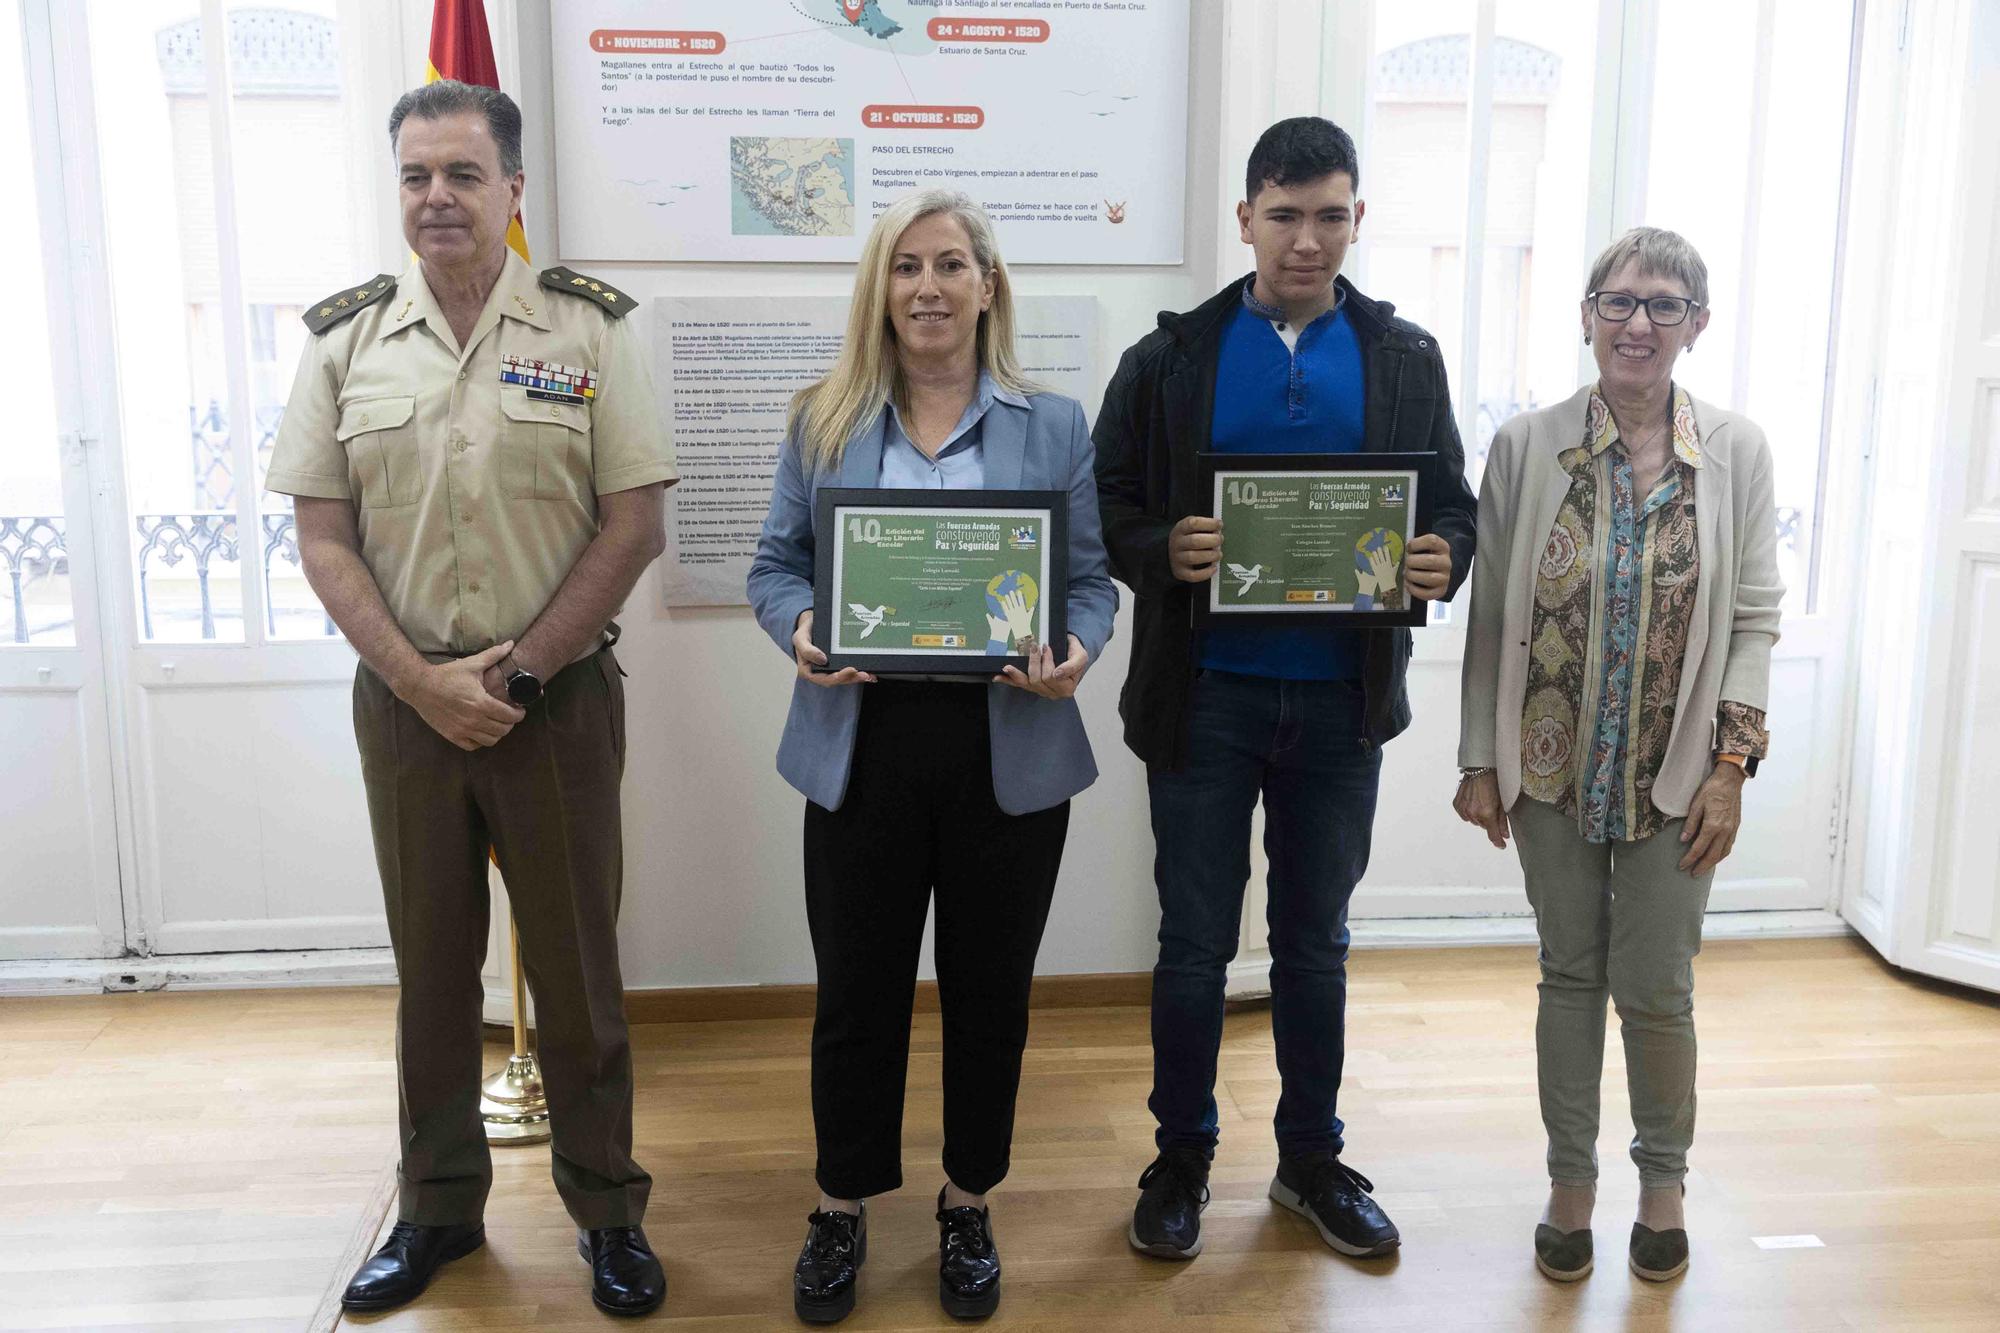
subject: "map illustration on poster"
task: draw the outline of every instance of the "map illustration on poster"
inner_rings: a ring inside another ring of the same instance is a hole
[[[928,186],[964,190],[988,209],[1010,263],[1171,264],[1183,258],[1189,0],[567,0],[552,8],[559,220],[564,254],[580,261],[854,261],[874,217],[902,194]]]

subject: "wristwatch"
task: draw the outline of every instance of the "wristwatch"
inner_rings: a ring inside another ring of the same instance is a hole
[[[1742,769],[1746,777],[1755,777],[1758,769],[1759,761],[1757,756],[1728,753],[1719,753],[1715,755],[1716,762],[1732,764]]]
[[[516,664],[513,670],[504,674],[504,685],[509,698],[518,706],[525,709],[542,698],[545,686],[539,677]]]

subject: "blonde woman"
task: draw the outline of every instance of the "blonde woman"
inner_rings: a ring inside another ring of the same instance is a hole
[[[1582,334],[1598,365],[1597,380],[1562,403],[1509,420],[1495,437],[1480,492],[1472,610],[1463,669],[1462,777],[1454,809],[1502,849],[1513,834],[1541,939],[1537,1074],[1552,1191],[1533,1243],[1540,1272],[1562,1282],[1591,1272],[1599,1101],[1608,993],[1621,1021],[1641,1194],[1627,1259],[1637,1277],[1665,1282],[1686,1270],[1689,1248],[1682,1203],[1696,1108],[1692,971],[1715,867],[1731,852],[1741,818],[1741,788],[1765,754],[1768,675],[1783,590],[1777,570],[1772,458],[1761,429],[1742,416],[1695,399],[1672,380],[1677,358],[1693,350],[1710,318],[1707,268],[1691,244],[1671,231],[1640,227],[1617,241],[1595,261],[1581,305]]]
[[[831,373],[796,398],[747,592],[760,624],[798,668],[777,768],[805,796],[803,881],[819,982],[811,1061],[819,1198],[794,1275],[795,1311],[807,1322],[836,1322],[852,1310],[867,1242],[865,1199],[901,1185],[900,1138],[913,994],[926,915],[935,897],[935,960],[942,1004],[945,1184],[939,1196],[941,1304],[956,1317],[982,1317],[998,1306],[1000,1269],[986,1196],[1007,1174],[1031,979],[1060,864],[1071,797],[1095,780],[1096,766],[1072,695],[1111,635],[1116,599],[1101,541],[1090,436],[1079,403],[1028,384],[1014,355],[1012,290],[986,214],[965,194],[929,190],[901,200],[879,217],[863,249],[844,347]],[[1067,645],[1033,647],[1026,673],[1009,666],[989,684],[880,679],[852,668],[830,673],[812,641],[815,493],[821,485],[929,489],[1053,489],[1069,494]]]

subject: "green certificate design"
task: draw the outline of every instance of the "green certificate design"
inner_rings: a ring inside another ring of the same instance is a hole
[[[1395,623],[1424,613],[1403,590],[1403,562],[1408,542],[1424,531],[1420,504],[1427,499],[1428,455],[1312,455],[1290,466],[1264,466],[1282,460],[1268,455],[1243,458],[1244,467],[1226,455],[1206,455],[1203,461],[1212,467],[1212,514],[1223,522],[1222,561],[1208,587],[1205,611],[1212,616],[1338,616],[1359,623]]]
[[[1050,643],[1060,632],[1067,555],[1060,495],[1043,504],[1011,504],[1018,497],[1045,498],[1045,493],[965,491],[923,492],[846,490],[824,510],[816,589],[815,638],[833,663],[875,671],[991,675],[1004,663],[1025,664],[1028,643]]]

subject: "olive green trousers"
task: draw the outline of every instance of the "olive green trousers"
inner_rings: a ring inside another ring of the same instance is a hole
[[[520,937],[525,980],[534,1000],[538,1060],[551,1110],[553,1180],[572,1218],[586,1229],[639,1224],[652,1180],[631,1158],[633,1082],[616,933],[622,881],[621,785],[624,755],[624,700],[620,670],[609,647],[559,672],[523,721],[495,746],[467,753],[433,730],[364,663],[353,686],[353,718],[401,992],[396,1023],[400,1110],[399,1219],[432,1226],[480,1220],[493,1173],[478,1107],[482,1077],[482,977],[489,932],[488,848],[502,872]]]

